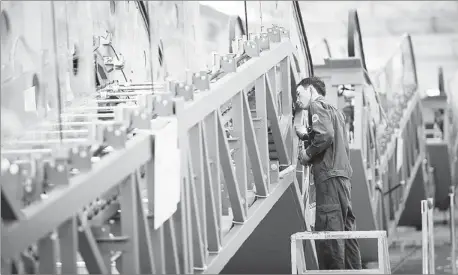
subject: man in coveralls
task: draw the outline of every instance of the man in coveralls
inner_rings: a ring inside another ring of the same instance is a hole
[[[355,217],[352,210],[351,197],[351,185],[352,169],[350,161],[349,144],[346,131],[344,114],[327,103],[324,98],[326,92],[324,82],[315,77],[304,78],[298,85],[296,106],[300,109],[308,110],[309,116],[309,130],[304,126],[297,127],[296,132],[299,138],[307,144],[305,149],[301,149],[299,153],[299,160],[302,165],[311,165],[316,191],[316,212],[315,231],[355,231]],[[316,242],[319,265],[320,270],[343,269],[361,269],[361,258],[359,245],[356,239],[322,240]]]

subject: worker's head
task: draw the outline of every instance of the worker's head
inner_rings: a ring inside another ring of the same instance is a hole
[[[307,109],[310,104],[313,100],[319,96],[325,96],[326,94],[325,86],[324,82],[320,79],[316,77],[308,77],[301,80],[296,89],[296,96],[297,94],[296,103],[297,107],[301,109]]]

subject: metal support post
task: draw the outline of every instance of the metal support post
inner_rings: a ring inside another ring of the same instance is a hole
[[[457,268],[457,264],[458,260],[456,250],[457,250],[456,245],[456,230],[455,225],[456,227],[455,214],[455,190],[454,186],[452,186],[449,194],[450,202],[450,223],[449,221],[450,227],[451,249],[451,262],[452,274],[456,274],[458,273]]]
[[[429,269],[428,252],[428,229],[427,208],[427,201],[422,199],[421,204],[422,224],[422,274],[428,274]]]
[[[430,273],[428,274],[435,274],[435,249],[434,228],[434,222],[433,215],[434,207],[434,203],[432,198],[427,199],[428,205],[428,228],[429,248],[429,258],[428,256],[430,263],[429,262]]]
[[[422,270],[423,274],[435,274],[435,259],[434,224],[433,213],[434,207],[433,198],[429,198],[421,201],[422,225]]]

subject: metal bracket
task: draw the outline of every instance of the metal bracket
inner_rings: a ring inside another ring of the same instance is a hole
[[[277,160],[271,160],[270,163],[269,170],[271,183],[275,183],[279,182],[280,179],[279,174],[279,161]]]
[[[153,106],[154,106],[154,110],[158,115],[159,116],[170,116],[174,114],[174,107],[173,100],[172,102],[173,96],[169,93],[163,93],[165,94],[157,95],[155,96]]]
[[[212,52],[212,72],[214,73],[221,69],[221,59],[220,55],[216,52]]]
[[[21,180],[23,188],[23,201],[25,204],[29,204],[33,202],[41,199],[41,195],[43,192],[43,184],[45,176],[44,166],[43,162],[34,158],[30,158],[30,162],[26,163],[20,164],[21,176]]]
[[[178,85],[176,81],[169,79],[167,79],[165,83],[165,92],[169,92],[174,96],[178,95],[177,94],[177,87]]]
[[[255,38],[255,41],[252,40],[248,41],[245,42],[244,47],[246,54],[250,57],[259,57],[260,53],[260,48]]]
[[[68,158],[60,157],[56,157],[55,159],[46,165],[46,173],[47,183],[44,187],[45,191],[50,191],[54,186],[61,185],[68,185],[70,176],[69,171]]]
[[[131,117],[132,124],[131,124],[133,128],[142,129],[150,129],[151,125],[150,122],[152,118],[152,114],[146,111],[139,110],[135,110],[132,114],[132,119]]]
[[[177,86],[177,96],[181,96],[184,97],[185,101],[190,101],[194,99],[194,92],[191,86],[187,85],[184,83],[179,83]]]
[[[210,81],[208,73],[205,71],[201,71],[201,72],[193,74],[192,81],[193,84],[199,91],[203,91],[211,89],[210,88]]]
[[[91,150],[90,152],[91,146],[89,145],[79,145],[79,146],[72,148],[69,155],[71,167],[77,169],[81,172],[85,172],[89,171],[92,167],[91,156]]]
[[[230,54],[223,56],[221,59],[221,69],[225,72],[227,73],[236,72],[237,65],[235,59],[235,55],[231,54]]]
[[[290,31],[285,29],[284,27],[279,27],[278,29],[280,33],[281,38],[285,38],[289,39],[290,37]]]
[[[258,36],[260,37],[256,37],[257,42],[261,50],[269,50],[270,48],[270,44],[269,37],[267,33],[262,33]]]
[[[274,27],[275,28],[268,28],[267,31],[270,41],[274,43],[278,43],[281,42],[281,36],[279,31],[278,28]]]
[[[127,130],[125,126],[121,123],[115,123],[112,125],[107,126],[104,130],[104,137],[105,141],[107,144],[115,149],[121,149],[125,148],[125,145],[127,141]]]

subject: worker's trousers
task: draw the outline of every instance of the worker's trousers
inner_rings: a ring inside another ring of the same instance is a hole
[[[349,179],[342,177],[335,177],[322,182],[315,182],[316,194],[316,212],[315,231],[352,231],[356,229],[355,218],[352,210],[351,199],[351,183]],[[324,240],[316,241],[317,247],[317,253],[320,270],[345,269],[361,269],[361,258],[359,245],[356,239],[340,239],[338,240]]]

